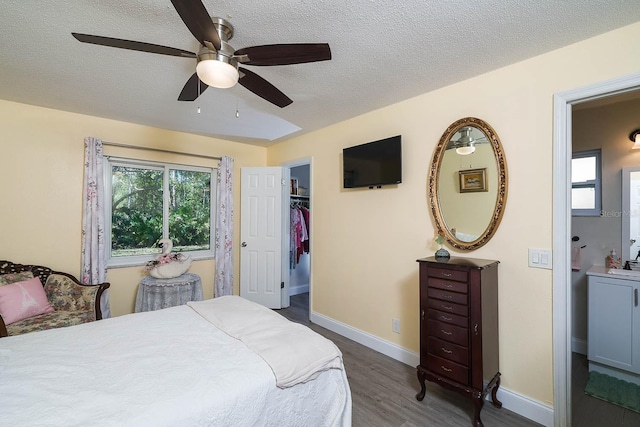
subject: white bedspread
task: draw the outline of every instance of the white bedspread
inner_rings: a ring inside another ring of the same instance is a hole
[[[282,316],[267,308],[237,296],[225,296],[210,301],[188,302],[189,306],[214,325],[234,338],[241,340],[270,366],[276,378],[276,386],[284,388],[311,380],[327,369],[342,368],[341,353],[334,343],[321,336],[305,326],[291,322]],[[245,322],[248,317],[252,322]]]
[[[277,388],[273,371],[266,362],[243,343],[218,329],[188,306],[181,306],[162,310],[118,317],[67,328],[56,329],[0,339],[0,426],[281,426],[351,426],[351,394],[344,369],[325,369],[313,380],[286,388]],[[252,323],[248,315],[242,317]]]

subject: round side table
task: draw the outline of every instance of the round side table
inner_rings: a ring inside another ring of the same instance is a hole
[[[152,311],[184,304],[190,301],[201,301],[203,298],[201,279],[197,274],[187,273],[175,278],[165,279],[160,279],[149,276],[143,278],[140,282],[137,294],[135,308],[135,312]]]

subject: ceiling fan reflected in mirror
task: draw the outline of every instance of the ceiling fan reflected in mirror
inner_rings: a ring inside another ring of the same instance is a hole
[[[475,128],[469,127],[464,127],[459,130],[460,136],[458,140],[451,139],[447,145],[447,150],[451,149],[455,149],[457,154],[462,155],[469,155],[475,152],[476,148],[476,144],[488,143],[486,136],[482,135],[481,137],[475,138],[471,135],[474,129]]]
[[[197,59],[196,71],[187,81],[178,97],[178,101],[194,101],[210,86],[221,88],[229,88],[238,83],[260,97],[282,108],[294,102],[273,85],[257,74],[239,65],[265,66],[288,65],[331,60],[331,52],[328,43],[310,43],[276,44],[247,47],[236,50],[227,43],[234,35],[234,29],[230,22],[224,19],[210,16],[201,0],[170,0],[177,12],[187,27],[201,45],[198,54],[185,50],[142,42],[78,33],[71,33],[80,42],[151,53]]]

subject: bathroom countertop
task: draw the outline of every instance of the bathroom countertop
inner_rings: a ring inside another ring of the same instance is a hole
[[[587,271],[586,275],[591,275],[604,277],[611,278],[613,277],[627,280],[640,281],[640,271],[636,270],[610,269],[603,266],[593,266]]]

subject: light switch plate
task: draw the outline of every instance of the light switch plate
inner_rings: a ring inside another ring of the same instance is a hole
[[[552,251],[547,249],[528,248],[528,263],[529,267],[538,268],[548,269],[552,269]]]

